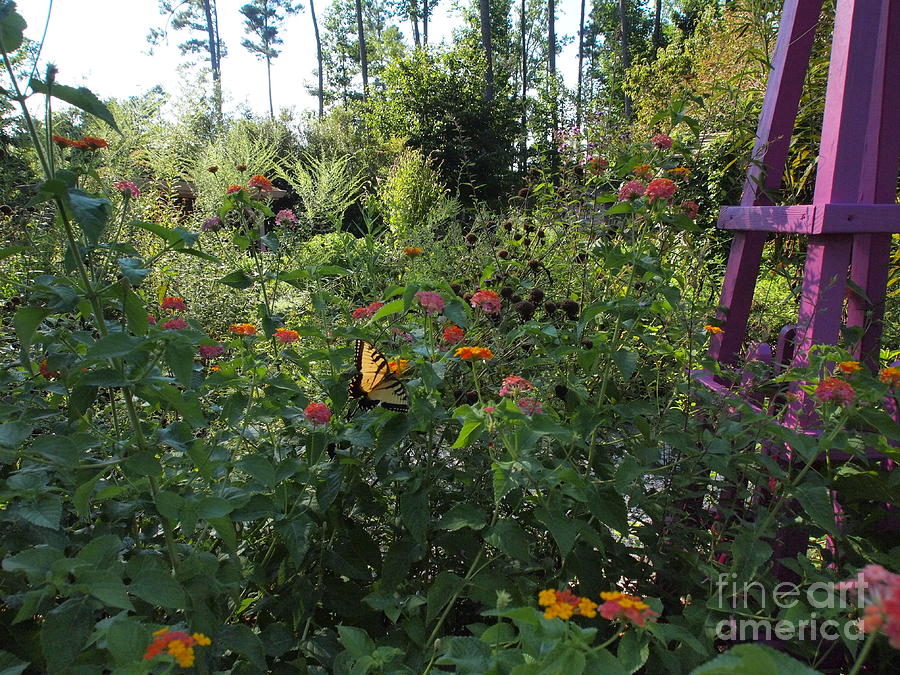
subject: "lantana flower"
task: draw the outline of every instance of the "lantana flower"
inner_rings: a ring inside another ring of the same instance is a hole
[[[690,168],[684,167],[676,167],[669,170],[668,173],[677,179],[685,179],[689,177],[692,172]]]
[[[454,355],[464,360],[480,359],[484,361],[492,359],[494,355],[490,349],[476,346],[464,346],[456,349]]]
[[[232,194],[237,193],[243,190],[243,186],[234,184],[229,186],[226,190],[226,194]]]
[[[47,359],[43,359],[39,365],[39,372],[44,378],[49,380],[57,378],[60,376],[60,372],[55,370],[49,370],[47,363],[48,363]]]
[[[282,344],[294,343],[300,339],[299,333],[295,330],[284,328],[279,328],[274,331],[274,336],[277,341]]]
[[[211,640],[206,636],[200,633],[194,633],[190,635],[181,631],[169,631],[167,627],[153,633],[153,641],[148,647],[144,655],[144,660],[151,660],[161,654],[166,653],[175,659],[179,666],[183,668],[190,668],[194,663],[195,659],[194,646],[207,646],[211,644]]]
[[[836,368],[846,375],[850,375],[857,371],[861,370],[862,366],[859,361],[851,361],[843,361],[838,363]]]
[[[498,314],[501,310],[501,300],[499,295],[494,291],[487,289],[481,289],[473,294],[470,301],[472,307],[480,307],[486,314]]]
[[[515,396],[522,393],[526,393],[530,391],[534,388],[532,383],[523,377],[512,375],[504,378],[499,392],[500,396],[510,395]]]
[[[649,177],[651,173],[651,169],[650,165],[646,164],[636,165],[632,170],[635,175],[641,178],[645,178]]]
[[[365,307],[360,307],[354,310],[351,317],[356,321],[360,321],[374,316],[384,305],[384,303],[376,301]]]
[[[856,393],[853,387],[847,382],[839,378],[833,377],[827,377],[818,383],[815,389],[815,395],[821,402],[833,402],[839,405],[849,405],[854,400]]]
[[[420,304],[425,310],[427,314],[438,314],[443,312],[445,304],[443,299],[440,293],[431,291],[419,291],[414,295]]]
[[[645,193],[648,199],[654,200],[657,199],[666,200],[670,199],[677,190],[677,186],[671,179],[665,178],[656,178],[647,185]]]
[[[287,227],[292,227],[296,225],[298,221],[297,215],[291,209],[282,209],[276,214],[275,219],[276,226],[286,224]]]
[[[881,369],[879,373],[879,378],[881,382],[890,386],[896,386],[900,385],[900,367],[892,367],[894,366]]]
[[[406,359],[398,359],[396,360],[392,360],[388,362],[388,367],[390,372],[396,375],[401,375],[408,369],[409,365],[409,361]]]
[[[304,410],[305,418],[315,426],[323,425],[328,423],[332,416],[332,413],[326,404],[312,402]]]
[[[658,615],[639,597],[615,591],[613,592],[601,592],[601,599],[605,600],[599,607],[599,612],[603,618],[610,620],[626,620],[635,625],[643,627],[648,620],[653,621]]]
[[[709,333],[713,335],[721,334],[725,332],[724,329],[719,326],[708,324],[704,326],[704,330]]]
[[[252,323],[239,323],[238,324],[234,324],[229,327],[229,331],[235,334],[243,336],[252,336],[257,334],[257,329]]]
[[[697,217],[699,210],[699,206],[696,202],[692,201],[685,201],[680,204],[681,211],[682,209],[689,219],[693,220]]]
[[[862,569],[855,578],[836,584],[835,589],[857,591],[857,600],[864,609],[864,616],[862,620],[862,631],[872,634],[880,631],[888,637],[890,646],[900,650],[900,575],[892,573],[880,565],[870,564]]]
[[[559,618],[567,621],[574,615],[582,615],[592,619],[596,616],[598,604],[588,598],[577,596],[567,589],[563,591],[551,589],[546,589],[539,592],[538,601],[539,606],[545,607],[544,616],[547,619]]]
[[[408,257],[415,257],[423,255],[424,252],[422,248],[407,246],[402,249],[403,254]]]

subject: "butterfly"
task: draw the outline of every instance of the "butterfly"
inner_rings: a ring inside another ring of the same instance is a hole
[[[390,410],[407,412],[409,408],[409,398],[403,383],[391,372],[387,358],[372,345],[362,340],[356,340],[355,364],[357,372],[350,384],[348,391],[350,396],[359,399],[359,404],[367,410],[380,405]]]

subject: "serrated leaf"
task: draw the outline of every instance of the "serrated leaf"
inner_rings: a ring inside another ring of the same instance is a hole
[[[103,360],[125,356],[131,353],[146,341],[142,338],[128,335],[124,333],[111,333],[97,340],[88,350],[86,354],[86,359],[99,360]]]
[[[141,298],[129,288],[124,288],[122,292],[123,294],[123,307],[128,327],[134,334],[141,336],[146,335],[148,330],[149,325],[148,312]]]
[[[365,656],[370,656],[375,649],[375,644],[364,630],[351,626],[339,625],[337,629],[340,641],[354,659],[359,659]]]
[[[41,647],[46,663],[46,672],[53,673],[62,672],[74,662],[94,628],[93,612],[86,597],[71,598],[46,614],[40,634]]]
[[[50,529],[58,529],[62,515],[62,502],[59,496],[55,495],[42,495],[33,502],[20,504],[16,510],[18,516],[38,526]]]
[[[13,448],[17,448],[22,445],[27,438],[31,435],[33,428],[32,426],[20,421],[13,421],[0,424],[0,447]]]
[[[427,594],[427,612],[426,621],[431,622],[443,609],[450,600],[464,587],[465,583],[464,579],[452,572],[448,571],[440,572],[430,587]]]
[[[463,675],[480,675],[490,671],[491,659],[491,648],[480,639],[472,637],[451,636],[441,640],[444,654],[436,660],[437,665],[453,666],[453,672]]]
[[[23,307],[16,311],[13,320],[14,327],[22,352],[26,353],[32,342],[37,328],[49,312],[40,307]]]
[[[151,640],[150,631],[137,620],[130,617],[118,616],[110,624],[106,633],[107,648],[117,664],[126,664],[134,661],[134,656],[144,651]]]
[[[5,651],[0,651],[0,675],[20,675],[30,664],[30,662],[24,661],[13,655]]]
[[[113,208],[109,201],[103,198],[96,198],[79,189],[68,189],[68,199],[74,220],[85,234],[90,243],[96,244],[106,226]]]
[[[571,550],[578,534],[578,529],[569,517],[558,508],[551,508],[539,507],[534,510],[534,514],[538,521],[545,525],[555,540],[563,558],[565,558]]]
[[[430,515],[427,493],[420,490],[402,493],[400,497],[399,504],[401,519],[404,524],[416,542],[423,543],[427,532]]]
[[[84,570],[78,574],[79,583],[84,584],[86,592],[108,606],[120,609],[135,610],[127,596],[125,585],[119,577],[105,570]]]
[[[637,367],[637,353],[626,350],[618,350],[612,354],[612,358],[618,369],[623,379],[627,380],[631,378]]]
[[[443,516],[438,524],[438,528],[453,531],[468,527],[474,530],[479,530],[485,527],[487,521],[485,512],[481,509],[473,504],[463,502],[455,505]]]
[[[186,596],[180,584],[169,574],[161,570],[150,569],[142,571],[141,575],[127,586],[128,592],[154,606],[175,609],[185,609],[187,604]]]
[[[46,94],[70,104],[106,122],[112,129],[119,131],[113,115],[107,107],[99,99],[95,94],[85,87],[76,88],[54,83],[50,87],[45,83],[35,78],[30,78],[29,85],[32,90],[38,93]]]
[[[246,289],[253,285],[253,280],[242,270],[234,270],[218,280],[221,283],[237,289]]]
[[[245,657],[256,667],[263,671],[267,670],[264,647],[261,638],[248,627],[243,625],[226,625],[215,635],[215,644],[219,645],[224,649],[229,649]]]
[[[788,655],[766,646],[750,644],[742,644],[734,647],[703,665],[699,666],[691,671],[691,675],[819,675],[819,671],[812,669]]]
[[[377,311],[371,320],[376,321],[386,316],[396,314],[404,311],[404,302],[402,298],[397,300],[393,301],[386,304]]]
[[[794,491],[794,495],[803,509],[813,522],[826,532],[834,534],[836,525],[834,506],[830,492],[825,486],[802,485]]]
[[[529,550],[530,541],[521,526],[514,520],[500,518],[485,536],[485,541],[497,548],[507,555],[524,562],[530,562],[531,558]]]

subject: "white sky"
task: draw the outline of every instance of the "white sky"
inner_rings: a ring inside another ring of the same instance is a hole
[[[151,26],[161,26],[164,18],[159,12],[157,0],[53,0],[49,28],[41,56],[40,74],[47,62],[54,62],[59,69],[58,82],[72,86],[87,86],[101,98],[122,98],[143,93],[159,83],[169,93],[178,93],[180,76],[177,67],[182,60],[176,47],[185,34],[171,33],[168,45],[157,46],[150,57],[146,36]],[[316,62],[312,23],[305,0],[303,12],[287,18],[280,35],[284,41],[281,54],[273,63],[273,96],[276,109],[293,107],[297,111],[316,109],[316,101],[307,91],[307,85],[313,82]],[[220,32],[229,52],[223,62],[223,78],[227,110],[243,104],[260,115],[268,113],[268,98],[264,65],[239,45],[243,36],[243,17],[238,10],[247,0],[218,0]],[[429,41],[434,44],[449,39],[452,29],[461,24],[460,14],[452,8],[451,0],[442,0],[429,25]],[[26,36],[37,41],[41,37],[51,0],[17,0],[18,10],[27,22]],[[557,32],[560,38],[577,35],[580,0],[557,0]],[[558,65],[569,86],[573,85],[577,61],[577,40],[572,40],[558,58]],[[320,30],[327,0],[322,0],[316,7]],[[407,22],[398,25],[411,42],[411,30]]]

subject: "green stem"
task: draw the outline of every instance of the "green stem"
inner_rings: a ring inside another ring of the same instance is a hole
[[[862,666],[863,666],[874,644],[874,641],[877,633],[870,633],[867,638],[848,675],[858,675]]]

